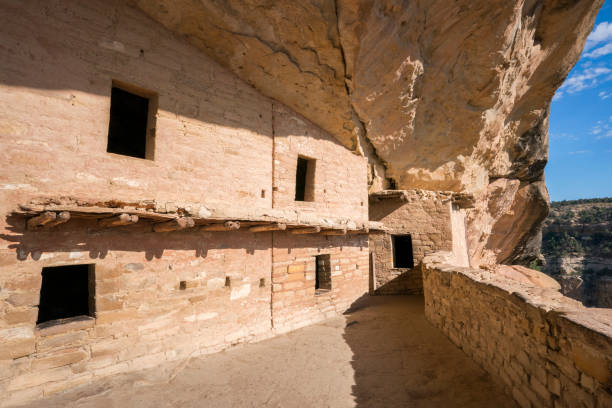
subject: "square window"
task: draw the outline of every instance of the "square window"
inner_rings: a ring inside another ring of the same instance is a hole
[[[315,286],[315,294],[329,291],[332,287],[331,276],[331,267],[330,254],[322,255],[315,256],[316,265]]]
[[[315,181],[315,174],[316,160],[298,156],[296,172],[296,184],[295,201],[314,201],[315,197],[314,189]]]
[[[135,89],[129,86],[119,86],[114,82],[111,91],[111,102],[107,152],[139,158],[153,159],[154,143],[153,131],[154,127],[152,123],[155,116],[155,98],[152,93]]]
[[[392,238],[393,260],[393,268],[414,268],[414,264],[412,243],[411,236],[408,234],[404,235],[393,235]]]
[[[46,267],[42,269],[42,282],[37,323],[38,324],[53,320],[62,319],[79,316],[94,316],[94,290],[95,284],[94,265],[83,264],[85,265],[72,265],[52,267]]]

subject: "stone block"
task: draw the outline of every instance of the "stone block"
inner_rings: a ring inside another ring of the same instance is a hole
[[[87,358],[88,356],[87,352],[80,348],[75,348],[73,349],[68,349],[45,355],[37,355],[35,359],[33,359],[31,364],[32,370],[42,370],[59,367],[79,362]]]
[[[132,320],[137,319],[142,317],[140,311],[133,309],[123,309],[125,310],[106,311],[96,312],[96,318],[97,324],[102,324],[113,323],[126,320]]]
[[[512,390],[512,395],[514,399],[518,404],[521,408],[531,408],[531,403],[527,397],[523,394],[519,387],[514,387]]]
[[[122,309],[124,305],[123,299],[110,295],[112,296],[96,296],[96,311],[110,311]]]
[[[551,395],[546,386],[539,381],[536,377],[532,375],[530,379],[530,382],[531,388],[546,404],[550,404],[551,400]]]
[[[10,325],[28,324],[32,325],[36,323],[38,312],[38,308],[27,308],[25,309],[11,310],[7,312],[4,316],[5,321]]]
[[[597,386],[595,380],[591,377],[583,373],[582,372],[580,379],[580,383],[582,387],[591,392],[595,392]]]
[[[278,282],[288,282],[303,281],[306,279],[305,278],[304,274],[296,273],[292,273],[294,274],[290,274],[286,275],[286,277],[282,279],[279,279]]]
[[[34,306],[38,305],[39,301],[39,292],[14,292],[9,295],[7,299],[8,303],[15,307],[30,306]]]
[[[13,390],[9,393],[8,391],[2,398],[2,404],[5,404],[6,406],[19,405],[24,404],[33,400],[37,400],[42,399],[43,395],[43,386],[38,386],[40,387],[35,387],[17,390]]]
[[[23,326],[19,327],[15,327],[0,330],[0,360],[10,359],[14,359],[31,354],[35,351],[35,340],[34,333],[31,327],[26,327]]]
[[[572,358],[577,368],[589,376],[592,377],[602,384],[606,384],[610,381],[612,381],[612,372],[609,361],[609,356],[596,352],[589,347],[587,347],[579,343],[577,343],[572,346]]]
[[[35,274],[23,276],[24,275],[19,275],[8,280],[3,284],[4,288],[11,291],[15,291],[31,293],[36,293],[40,291],[41,281],[42,281],[40,273],[39,274]]]
[[[49,396],[57,393],[62,392],[75,387],[89,383],[93,377],[93,373],[83,373],[77,376],[73,376],[67,380],[53,383],[45,384],[43,387],[43,392],[45,396]]]
[[[550,374],[548,374],[548,379],[547,384],[548,382],[548,388],[551,393],[557,396],[561,396],[561,385],[560,380],[556,377],[555,377]]]
[[[305,272],[306,266],[305,264],[301,263],[302,264],[297,264],[289,265],[287,268],[287,273],[292,274],[297,273],[301,273]]]
[[[67,348],[73,348],[85,344],[89,338],[88,332],[79,330],[74,332],[65,333],[52,336],[44,337],[40,338],[36,344],[36,348],[39,353],[50,351],[54,349]]]
[[[120,363],[114,364],[98,369],[94,370],[94,377],[104,377],[112,375],[120,374],[120,373],[129,371],[130,368],[128,362],[124,362]]]
[[[110,295],[115,294],[120,291],[122,285],[120,279],[107,279],[103,280],[97,280],[96,283],[96,288],[95,288],[97,296],[102,295]]]
[[[53,324],[44,323],[36,327],[36,336],[43,337],[49,336],[82,330],[86,330],[94,327],[95,318],[88,316],[78,316],[73,318],[63,319],[58,321],[54,321]]]
[[[65,380],[71,377],[72,373],[71,369],[68,367],[61,367],[48,370],[36,371],[21,375],[14,378],[10,381],[7,390],[11,391],[33,387],[48,383]]]

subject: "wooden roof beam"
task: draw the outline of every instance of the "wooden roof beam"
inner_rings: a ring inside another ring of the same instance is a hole
[[[273,224],[254,226],[249,228],[249,232],[258,233],[256,232],[276,231],[281,231],[286,230],[287,226],[283,223],[271,223]]]
[[[98,225],[101,227],[114,227],[134,224],[138,222],[139,219],[137,215],[132,215],[125,213],[117,216],[102,219],[98,220]]]
[[[203,226],[199,229],[202,231],[227,231],[238,230],[240,227],[240,222],[238,221],[227,221],[223,223],[211,224]]]
[[[319,226],[313,226],[315,227],[299,228],[292,229],[290,230],[291,234],[315,234],[321,232],[321,227]]]
[[[28,230],[36,230],[44,228],[48,228],[67,222],[71,217],[69,212],[63,211],[58,213],[49,211],[47,211],[38,215],[27,220],[26,226]]]
[[[195,224],[194,220],[190,217],[183,217],[177,218],[172,220],[160,223],[153,224],[153,232],[168,232],[173,231],[180,230],[193,227]]]

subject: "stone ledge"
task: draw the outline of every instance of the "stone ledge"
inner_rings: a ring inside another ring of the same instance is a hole
[[[461,274],[476,282],[499,289],[509,295],[515,295],[528,304],[545,312],[555,312],[561,317],[600,333],[612,341],[612,309],[594,308],[587,308],[582,303],[561,294],[558,290],[550,288],[544,288],[521,281],[514,280],[506,276],[485,270],[465,267],[452,266],[452,253],[439,252],[423,258],[423,268],[433,269],[452,274]]]
[[[587,308],[580,303],[561,295],[557,290],[514,280],[492,271],[454,266],[452,253],[440,252],[426,257],[421,265],[424,280],[425,314],[432,324],[444,332],[455,344],[492,374],[523,407],[569,407],[580,406],[605,407],[612,403],[612,310]]]
[[[76,316],[70,318],[54,320],[42,323],[36,326],[36,335],[43,337],[72,331],[88,329],[94,327],[95,318],[90,316]]]

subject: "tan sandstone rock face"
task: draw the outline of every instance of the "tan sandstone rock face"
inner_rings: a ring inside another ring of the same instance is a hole
[[[148,15],[189,40],[265,94],[290,106],[334,135],[340,142],[369,158],[371,192],[387,187],[391,179],[397,188],[466,191],[477,196],[477,207],[468,214],[468,232],[472,264],[524,261],[536,252],[539,225],[549,210],[543,172],[547,159],[549,106],[553,95],[577,60],[603,0],[430,0],[376,0],[372,1],[322,0],[299,2],[284,0],[133,0]]]

